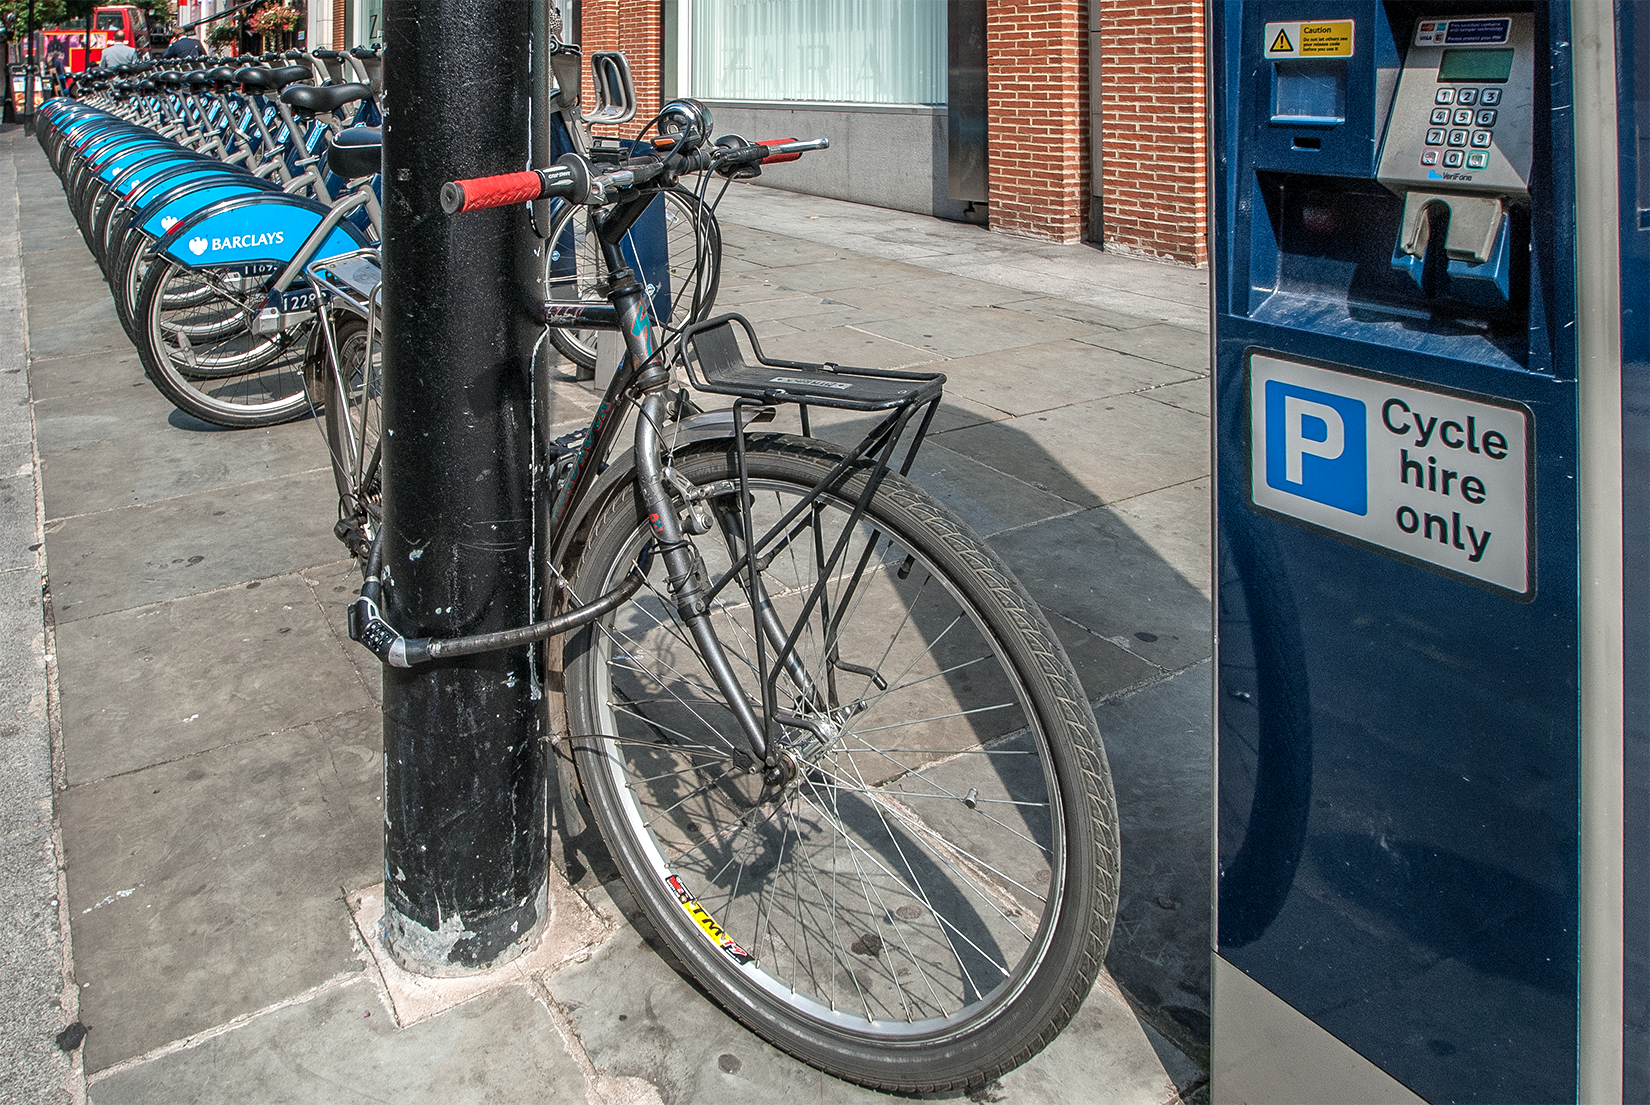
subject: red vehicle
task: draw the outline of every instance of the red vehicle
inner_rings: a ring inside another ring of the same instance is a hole
[[[164,29],[159,26],[151,26],[149,12],[134,5],[95,6],[91,18],[91,28],[94,48],[100,48],[96,38],[101,33],[107,41],[115,30],[119,30],[125,42],[141,53],[149,52],[152,46],[165,47],[166,35],[159,33]],[[151,35],[158,38],[158,42],[151,43]]]

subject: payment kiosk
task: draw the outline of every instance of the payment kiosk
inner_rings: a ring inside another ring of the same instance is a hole
[[[1650,4],[1211,1],[1210,21],[1212,336],[1216,449],[1216,867],[1211,1091],[1216,1102],[1650,1101],[1650,1084],[1650,288]]]

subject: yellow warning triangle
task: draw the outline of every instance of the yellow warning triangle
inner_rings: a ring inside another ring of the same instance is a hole
[[[1269,48],[1269,52],[1294,52],[1294,47],[1290,41],[1285,30],[1281,27],[1273,43]]]

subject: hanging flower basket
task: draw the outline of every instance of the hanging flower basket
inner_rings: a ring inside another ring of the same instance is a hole
[[[261,36],[266,50],[282,49],[290,44],[294,31],[302,19],[301,12],[281,4],[264,8],[252,17],[249,23],[250,29]]]

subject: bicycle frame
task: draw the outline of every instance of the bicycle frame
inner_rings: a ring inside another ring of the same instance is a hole
[[[774,780],[784,774],[774,750],[776,725],[807,722],[776,708],[778,674],[785,671],[804,699],[822,711],[840,708],[826,699],[795,656],[801,627],[825,599],[825,589],[848,547],[848,536],[881,486],[915,412],[925,411],[899,470],[908,472],[938,406],[944,375],[850,369],[858,377],[918,384],[870,404],[822,395],[803,399],[769,387],[765,395],[740,395],[733,408],[732,430],[739,461],[739,524],[724,518],[722,534],[734,556],[731,567],[714,581],[706,580],[671,495],[671,475],[660,431],[670,419],[669,373],[643,287],[627,266],[619,242],[655,193],[644,191],[595,216],[608,276],[609,308],[548,302],[537,304],[541,319],[588,326],[600,320],[623,333],[627,352],[578,446],[552,459],[552,499],[541,536],[551,573],[566,588],[559,560],[607,461],[616,451],[629,404],[637,409],[630,464],[654,536],[641,555],[663,557],[672,599],[747,742],[751,768]],[[804,434],[808,434],[807,404],[889,412],[853,451],[759,539],[755,537],[745,453],[745,429],[758,419],[751,410],[789,401],[802,401]],[[635,568],[615,590],[587,601],[571,594],[576,606],[563,614],[517,630],[445,640],[405,640],[379,615],[376,542],[362,595],[351,608],[350,633],[394,666],[530,643],[588,624],[634,596],[644,579]],[[764,549],[785,547],[801,530],[792,523],[869,462],[871,471],[853,506],[846,527],[827,557],[820,547],[822,570],[796,627],[785,633],[767,596],[756,562]],[[709,602],[731,582],[738,582],[750,602],[761,680],[759,717],[732,667],[708,616]],[[834,630],[866,573],[869,545],[853,570],[830,623]],[[837,367],[764,361],[783,367],[838,371]],[[683,336],[682,362],[688,337],[726,319],[701,323]],[[834,665],[876,677],[833,656]],[[775,663],[766,664],[766,648],[774,647]]]

